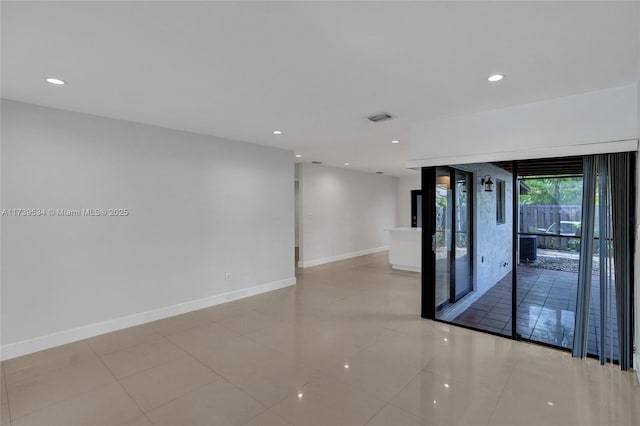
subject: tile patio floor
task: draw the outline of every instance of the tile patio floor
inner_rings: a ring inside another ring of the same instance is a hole
[[[517,331],[523,338],[571,349],[573,343],[577,284],[577,273],[551,270],[526,266],[518,266]],[[451,322],[506,335],[511,335],[511,303],[512,299],[511,282],[511,273],[509,273],[461,314]],[[588,352],[597,356],[599,350],[598,346],[599,332],[599,286],[594,282],[592,293],[589,341],[588,340]],[[618,359],[617,322],[613,329],[613,351],[614,359]],[[616,316],[615,306],[612,306],[612,316]],[[611,354],[611,348],[606,351]]]

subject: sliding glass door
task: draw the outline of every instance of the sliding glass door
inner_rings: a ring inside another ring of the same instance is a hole
[[[437,168],[436,172],[435,191],[435,228],[433,245],[436,258],[435,267],[435,285],[437,310],[441,310],[458,301],[473,289],[472,262],[472,199],[472,180],[470,174],[451,168]]]
[[[437,319],[494,333],[511,335],[511,266],[512,260],[511,209],[512,191],[507,184],[510,173],[491,164],[470,164],[436,169],[435,192],[435,228],[437,303],[434,315]]]
[[[516,330],[518,337],[553,346],[571,349],[574,341],[575,314],[580,258],[580,235],[582,215],[582,195],[583,178],[580,173],[573,175],[551,175],[549,171],[523,165],[523,170],[519,179],[519,224],[518,229],[519,253]]]
[[[458,165],[422,169],[423,213],[423,317],[572,351],[575,356],[599,356],[602,362],[619,360],[622,367],[628,366],[631,355],[631,306],[635,217],[635,153],[588,156]]]

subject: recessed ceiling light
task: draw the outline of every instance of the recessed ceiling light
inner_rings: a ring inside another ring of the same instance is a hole
[[[398,140],[392,140],[391,143],[394,144],[398,144],[401,142]]]
[[[351,164],[349,162],[345,162],[344,164],[345,166],[349,166]]]
[[[300,400],[303,396],[303,394],[302,393],[298,393],[298,395],[297,395]]]
[[[280,130],[274,130],[273,133],[275,135],[281,135],[283,132]]]
[[[500,74],[494,74],[488,77],[488,79],[489,82],[497,82],[503,79],[504,77],[504,75]]]
[[[52,77],[48,77],[44,79],[47,82],[54,85],[64,85],[65,83],[66,82],[62,80],[57,78]]]
[[[350,365],[349,367],[349,364],[345,364],[344,367],[345,369],[349,369]]]
[[[445,388],[449,388],[449,384],[445,383],[444,386]]]
[[[302,154],[296,154],[295,157],[298,158],[302,158]]]

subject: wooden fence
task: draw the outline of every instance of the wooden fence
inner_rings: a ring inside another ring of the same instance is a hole
[[[542,236],[538,235],[537,240],[537,246],[540,248],[570,250],[577,250],[579,240],[575,238],[568,238],[568,236],[574,235],[579,237],[581,217],[581,205],[520,205],[520,215],[519,219],[520,227],[520,232],[542,234],[563,234],[560,236],[556,235]]]

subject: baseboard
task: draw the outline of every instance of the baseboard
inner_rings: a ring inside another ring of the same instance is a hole
[[[311,267],[338,261],[352,258],[376,253],[389,250],[388,246],[383,246],[385,247],[380,247],[342,254],[334,256],[304,261],[300,260],[298,263],[298,267],[303,268]]]
[[[391,264],[392,269],[406,271],[412,272],[416,272],[420,273],[421,271],[421,267],[420,267],[401,265]]]
[[[74,328],[31,339],[5,345],[0,348],[0,360],[6,360],[31,353],[70,343],[103,334],[193,311],[279,289],[296,284],[296,278],[292,277],[287,279],[276,281],[200,299],[190,301],[130,315]]]

